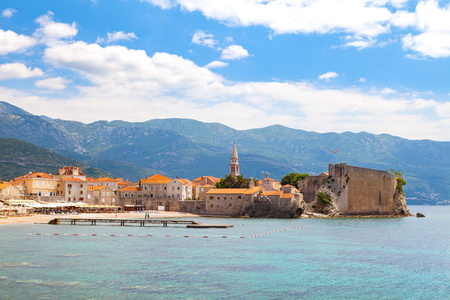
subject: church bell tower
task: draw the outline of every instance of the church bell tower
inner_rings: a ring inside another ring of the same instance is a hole
[[[236,145],[234,142],[234,145],[231,157],[230,169],[230,173],[232,176],[236,176],[240,175],[239,170],[238,154],[237,153]]]

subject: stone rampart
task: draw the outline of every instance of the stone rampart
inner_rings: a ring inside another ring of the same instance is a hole
[[[319,189],[325,182],[327,180],[328,174],[324,173],[321,174],[316,176],[309,176],[298,182],[298,188],[301,194],[303,194],[303,198],[305,202],[306,203],[310,203],[314,201],[316,194],[316,193]]]
[[[346,164],[336,164],[338,165],[329,164],[329,177],[326,182],[325,185],[335,193],[336,199],[336,207],[338,211],[345,215],[391,215],[395,213],[394,196],[396,189],[397,181],[395,176],[386,171],[350,166]]]

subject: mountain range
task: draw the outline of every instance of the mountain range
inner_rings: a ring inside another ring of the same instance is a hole
[[[450,142],[440,142],[428,140],[409,140],[385,134],[377,135],[364,132],[324,133],[311,132],[275,125],[263,128],[246,130],[237,130],[218,123],[205,123],[188,119],[160,119],[143,122],[108,121],[99,121],[88,124],[33,115],[17,107],[5,102],[0,102],[0,138],[13,138],[47,149],[83,164],[91,168],[101,169],[116,176],[135,181],[152,174],[159,173],[171,177],[179,177],[191,179],[204,175],[222,177],[229,173],[229,164],[233,143],[236,142],[242,175],[262,179],[267,171],[271,178],[279,180],[290,172],[317,174],[328,170],[328,164],[345,162],[351,165],[383,170],[392,169],[403,172],[407,183],[405,190],[409,204],[450,204]]]

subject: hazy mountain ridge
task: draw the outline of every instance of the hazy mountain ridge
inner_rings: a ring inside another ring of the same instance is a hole
[[[345,162],[351,165],[385,170],[389,168],[405,172],[406,185],[405,189],[410,203],[428,203],[432,204],[450,199],[450,143],[425,140],[415,141],[392,136],[386,134],[376,135],[364,132],[358,133],[323,133],[309,132],[276,125],[258,129],[244,130],[237,130],[218,123],[207,123],[186,119],[159,119],[136,123],[121,121],[98,121],[90,124],[33,116],[20,109],[10,105],[6,105],[6,111],[0,104],[0,137],[14,137],[57,152],[119,176],[135,180],[157,172],[173,177],[178,176],[192,179],[202,175],[209,175],[221,177],[228,173],[228,168],[233,142],[237,142],[242,174],[262,179],[264,172],[269,172],[272,178],[279,179],[287,173],[294,172],[317,174],[328,170],[328,164],[336,162],[335,150],[337,150],[337,162]],[[418,200],[412,199],[417,196]]]

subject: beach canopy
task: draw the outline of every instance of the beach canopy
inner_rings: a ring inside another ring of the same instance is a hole
[[[42,207],[40,203],[34,200],[20,199],[11,199],[9,200],[1,200],[5,203],[3,204],[7,204],[11,206],[16,206],[20,205],[28,207],[35,207],[37,208]]]

